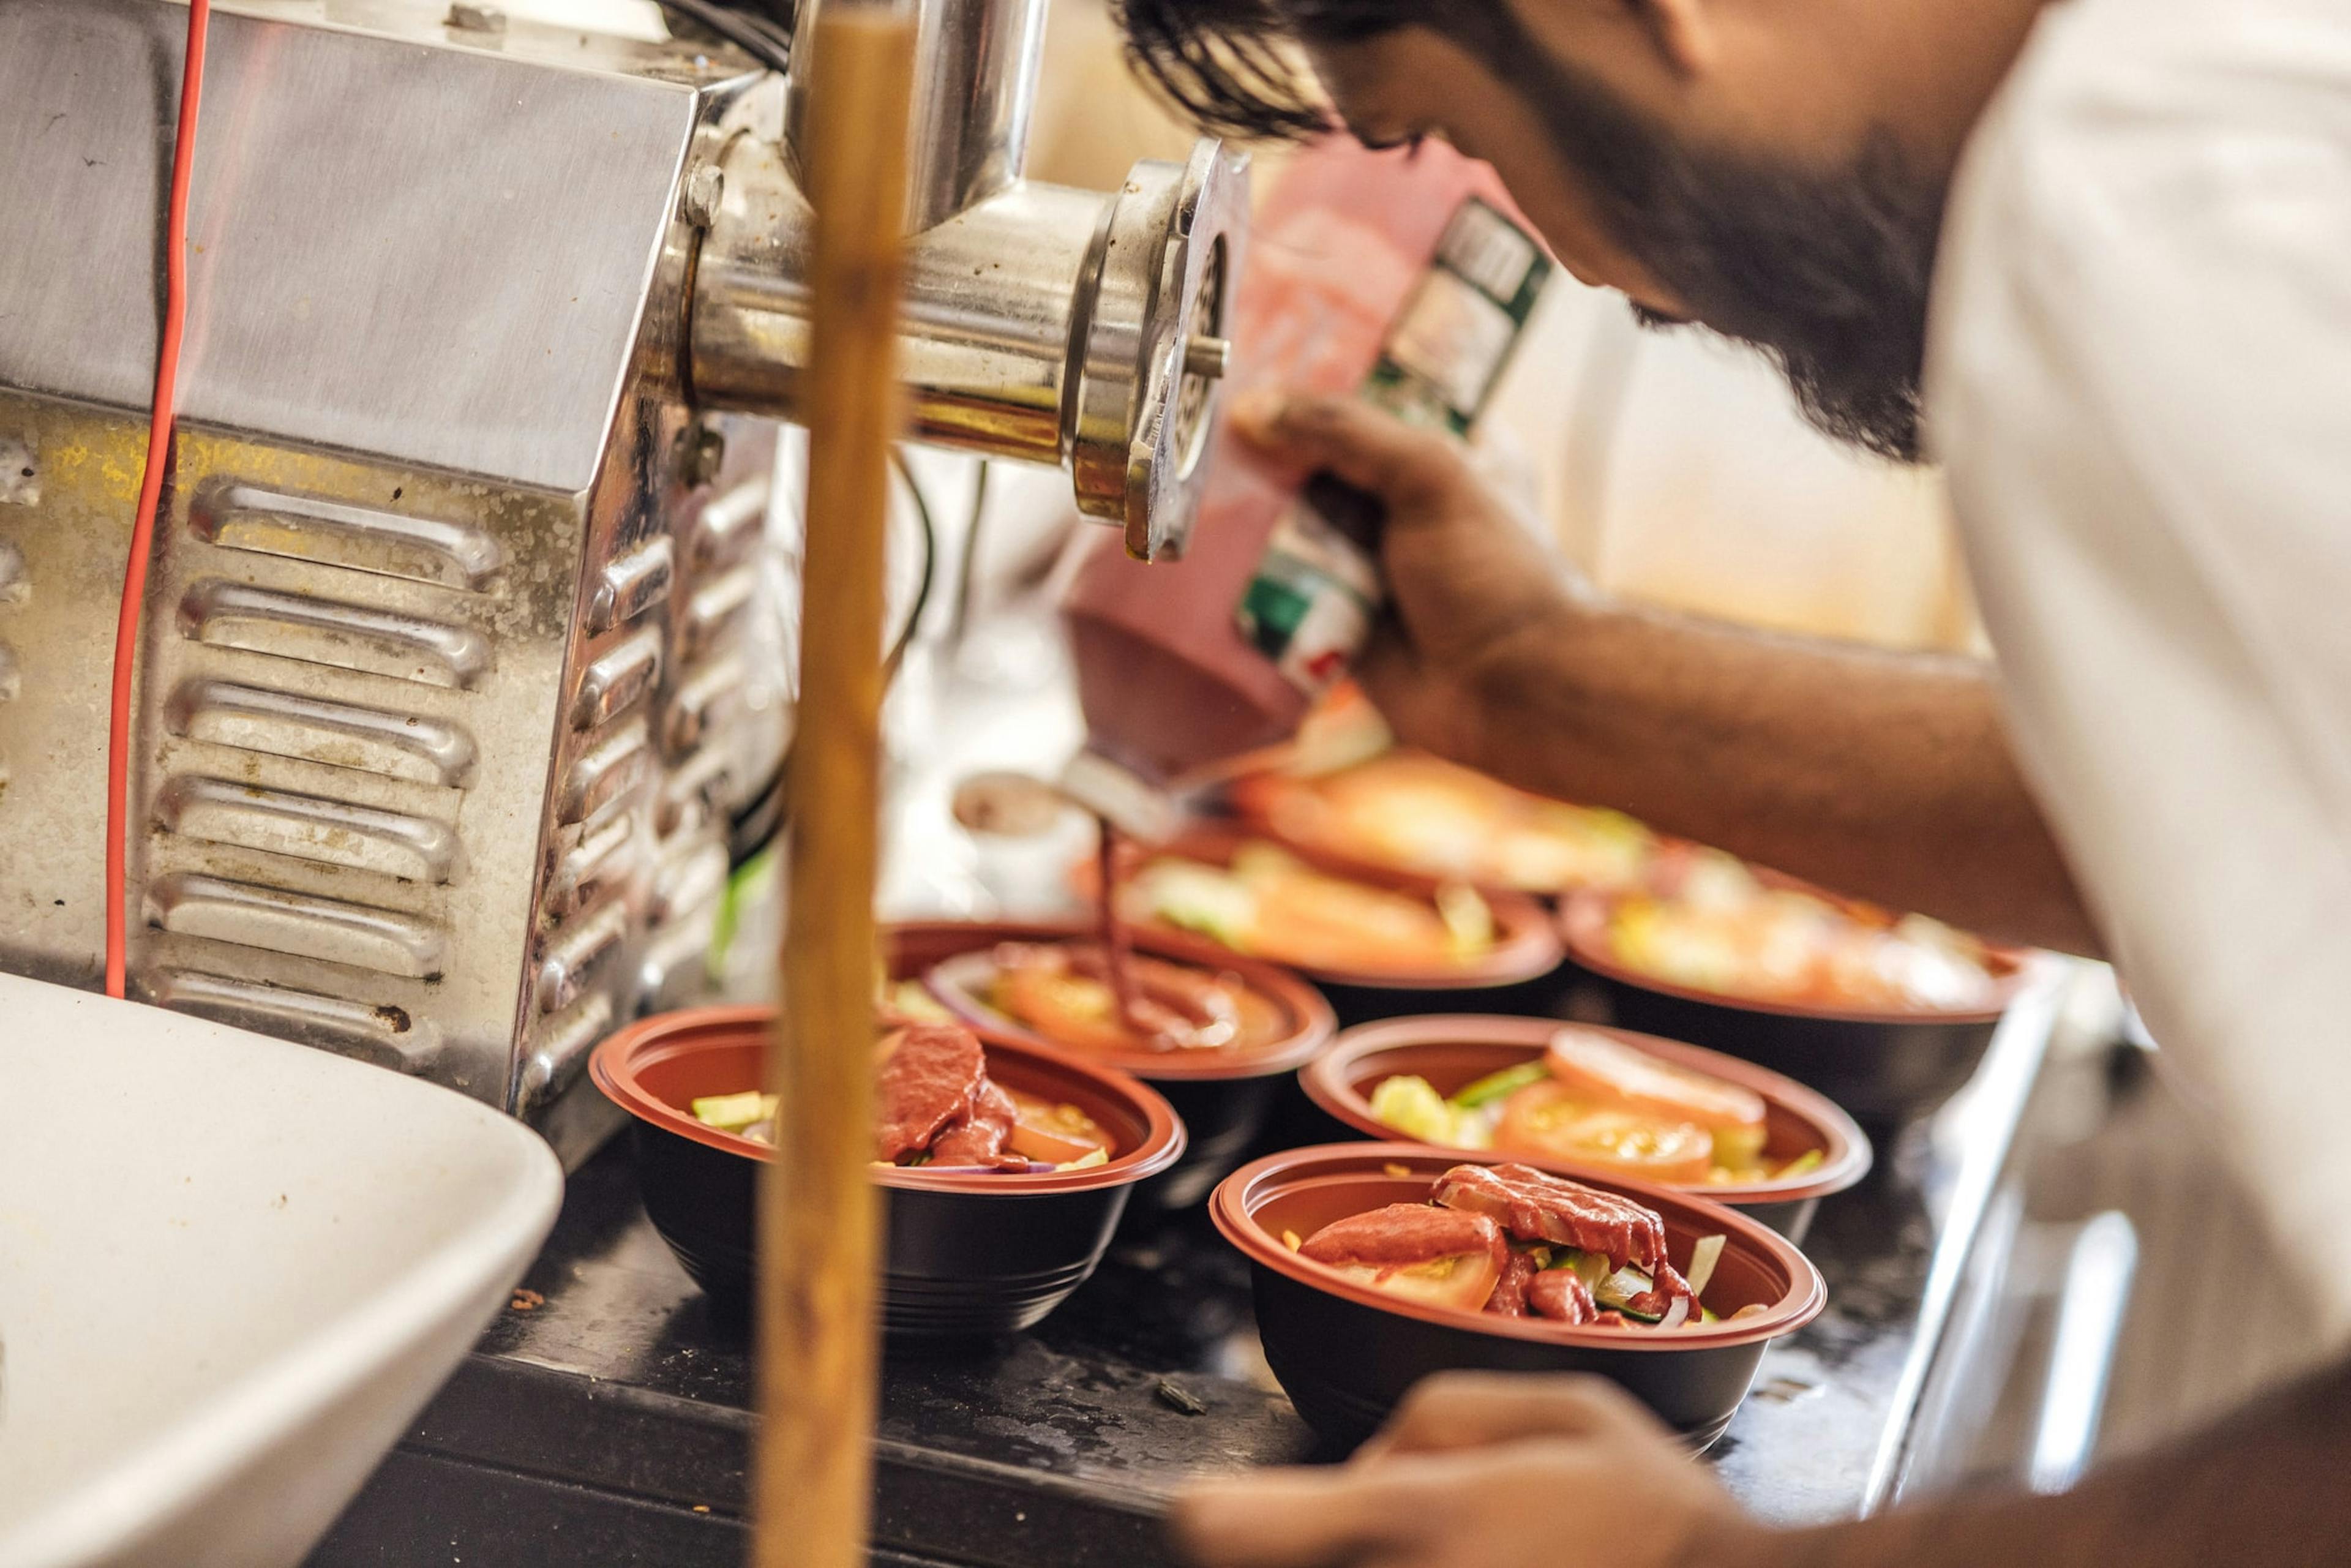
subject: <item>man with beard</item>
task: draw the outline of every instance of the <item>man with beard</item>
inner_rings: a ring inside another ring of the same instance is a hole
[[[2315,1294],[2329,1344],[2351,1329],[2351,1143],[2340,1131],[2351,1085],[2336,995],[2351,970],[2351,14],[2336,0],[1122,0],[1135,57],[1197,120],[1242,135],[1311,135],[1339,123],[1374,143],[1437,135],[1492,163],[1570,270],[1625,292],[1645,321],[1695,323],[1761,348],[1822,429],[1885,455],[1944,463],[1999,668],[1804,643],[1616,603],[1562,575],[1447,444],[1352,402],[1296,398],[1241,413],[1255,439],[1381,497],[1395,612],[1362,664],[1362,679],[1403,737],[1542,793],[1615,806],[1801,875],[2008,938],[2115,957],[2156,1035]],[[1220,1484],[1178,1507],[1177,1531],[1202,1562],[1238,1568],[1473,1565],[2198,1564],[2236,1552],[2278,1564],[2343,1561],[2351,1531],[2351,1369],[2336,1368],[2246,1410],[2192,1441],[2109,1467],[2064,1497],[1948,1501],[1858,1524],[1782,1533],[1750,1521],[1619,1396],[1584,1383],[1452,1378],[1426,1385],[1353,1464]]]

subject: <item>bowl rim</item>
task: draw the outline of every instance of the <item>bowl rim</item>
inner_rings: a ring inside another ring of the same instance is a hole
[[[1531,981],[1554,970],[1568,954],[1562,936],[1548,908],[1532,894],[1478,888],[1495,920],[1499,936],[1494,946],[1470,965],[1366,969],[1287,963],[1260,956],[1245,955],[1293,970],[1322,984],[1373,990],[1436,992],[1480,989]],[[1137,846],[1146,858],[1163,854],[1228,864],[1234,852],[1249,841],[1262,840],[1329,873],[1379,888],[1422,897],[1432,897],[1435,883],[1414,884],[1413,878],[1337,866],[1235,819],[1196,821],[1165,842]],[[1133,925],[1134,932],[1186,934],[1155,920]],[[1081,888],[1091,878],[1091,861],[1075,869]]]
[[[1822,1021],[1885,1026],[1921,1024],[1980,1025],[1999,1022],[2022,992],[2030,977],[2031,954],[2022,949],[1987,944],[1986,953],[1997,965],[1993,1004],[1978,1009],[1850,1009],[1751,998],[1687,987],[1630,968],[1604,949],[1596,927],[1604,917],[1613,895],[1583,894],[1562,901],[1556,922],[1568,956],[1577,966],[1613,982],[1687,1001],[1744,1011]],[[1788,883],[1816,894],[1820,891],[1792,878]]]
[[[1770,1311],[1755,1318],[1649,1334],[1590,1325],[1567,1326],[1539,1320],[1509,1318],[1412,1301],[1348,1281],[1294,1254],[1254,1220],[1252,1199],[1270,1179],[1329,1166],[1328,1175],[1344,1176],[1353,1167],[1401,1165],[1436,1176],[1455,1166],[1519,1163],[1508,1160],[1462,1159],[1427,1146],[1405,1142],[1308,1145],[1268,1155],[1233,1172],[1211,1194],[1208,1209],[1218,1232],[1253,1263],[1343,1301],[1449,1329],[1531,1343],[1655,1354],[1757,1344],[1789,1334],[1811,1322],[1826,1307],[1826,1283],[1807,1256],[1785,1237],[1735,1209],[1683,1192],[1622,1178],[1590,1181],[1588,1185],[1635,1199],[1661,1212],[1679,1209],[1686,1229],[1691,1218],[1718,1227],[1729,1247],[1763,1254],[1786,1272],[1791,1288]]]
[[[1304,1092],[1324,1113],[1376,1140],[1410,1141],[1372,1114],[1368,1102],[1351,1083],[1354,1064],[1385,1052],[1455,1043],[1526,1048],[1538,1054],[1561,1030],[1584,1030],[1608,1036],[1667,1061],[1737,1083],[1810,1124],[1823,1149],[1823,1165],[1797,1177],[1748,1183],[1658,1186],[1732,1207],[1800,1202],[1844,1192],[1862,1180],[1875,1162],[1873,1143],[1851,1115],[1821,1092],[1759,1064],[1683,1041],[1604,1025],[1513,1015],[1444,1014],[1375,1020],[1342,1031],[1330,1049],[1300,1073]],[[1510,1159],[1580,1180],[1612,1179],[1615,1173],[1558,1157],[1511,1154]],[[1499,1152],[1421,1143],[1417,1145],[1471,1158],[1493,1158]]]
[[[933,919],[893,923],[883,929],[894,979],[897,967],[894,945],[903,938],[990,934],[910,977],[984,1039],[1019,1044],[1103,1067],[1148,1082],[1208,1082],[1270,1077],[1295,1071],[1321,1055],[1337,1033],[1336,1014],[1322,993],[1299,975],[1275,964],[1248,956],[1186,932],[1153,925],[1133,928],[1134,947],[1149,955],[1234,972],[1251,988],[1285,1007],[1293,1019],[1293,1030],[1280,1042],[1251,1051],[1155,1052],[1142,1051],[1099,1051],[1061,1045],[935,978],[937,969],[953,958],[1005,942],[1091,941],[1099,936],[1092,923],[1080,920],[1040,921]]]
[[[1099,1092],[1128,1102],[1146,1125],[1145,1136],[1135,1148],[1098,1166],[1050,1172],[931,1172],[919,1167],[871,1167],[872,1179],[879,1186],[909,1191],[969,1193],[1008,1197],[1045,1195],[1104,1188],[1141,1182],[1175,1166],[1187,1145],[1187,1130],[1164,1097],[1128,1074],[1073,1059],[1067,1054],[1018,1040],[982,1037],[983,1050],[1021,1057],[1026,1063],[1085,1081]],[[777,1014],[773,1005],[708,1006],[653,1015],[625,1027],[601,1042],[590,1057],[590,1074],[604,1095],[637,1121],[727,1155],[766,1163],[775,1158],[774,1147],[710,1127],[651,1092],[639,1080],[639,1070],[651,1062],[722,1043],[736,1044],[747,1030],[764,1035]]]

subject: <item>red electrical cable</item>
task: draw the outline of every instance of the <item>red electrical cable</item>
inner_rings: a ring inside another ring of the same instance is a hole
[[[191,0],[169,198],[165,241],[166,303],[161,335],[144,472],[129,552],[116,637],[109,734],[106,877],[106,989],[109,996],[122,998],[126,990],[126,863],[134,666],[156,516],[172,449],[176,379],[185,316],[186,220],[209,18],[209,0]]]

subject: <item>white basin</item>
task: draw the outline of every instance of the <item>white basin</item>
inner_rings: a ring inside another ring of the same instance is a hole
[[[527,1128],[461,1095],[380,1069],[183,1016],[0,975],[0,1568],[269,1568],[298,1563],[496,1313],[552,1225],[563,1187],[557,1159]]]

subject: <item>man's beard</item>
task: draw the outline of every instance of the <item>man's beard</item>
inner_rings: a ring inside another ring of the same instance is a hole
[[[1829,176],[1734,165],[1729,161],[1677,152],[1676,188],[1619,221],[1620,243],[1708,327],[1761,350],[1783,372],[1807,421],[1827,434],[1890,458],[1914,463],[1921,458],[1921,385],[1933,258],[1943,203],[1942,192],[1907,179],[1896,149],[1885,144],[1873,148],[1845,175]]]
[[[1946,189],[1914,171],[1890,136],[1876,136],[1849,168],[1824,173],[1682,145],[1604,86],[1552,57],[1500,3],[1480,7],[1485,58],[1541,116],[1562,155],[1593,183],[1611,237],[1708,328],[1761,349],[1783,371],[1807,420],[1826,434],[1896,460],[1919,460],[1922,378],[1929,289]],[[1635,308],[1644,322],[1663,325],[1663,319]]]

